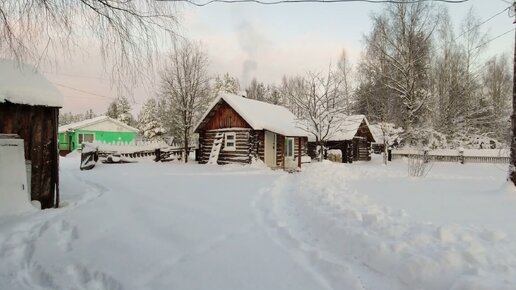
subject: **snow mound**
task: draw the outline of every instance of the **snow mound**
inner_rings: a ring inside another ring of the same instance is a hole
[[[274,220],[282,220],[282,228],[288,229],[289,240],[294,240],[300,252],[310,249],[319,259],[318,263],[331,263],[348,267],[369,277],[362,280],[363,289],[470,289],[513,289],[516,284],[516,244],[505,239],[506,235],[502,232],[459,225],[437,225],[411,221],[401,211],[375,204],[366,196],[348,190],[345,180],[353,175],[350,168],[325,162],[313,164],[296,176],[286,176],[276,183],[270,193],[274,206],[273,210]],[[364,274],[364,267],[379,275]]]

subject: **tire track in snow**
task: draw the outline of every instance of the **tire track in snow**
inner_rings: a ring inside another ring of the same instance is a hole
[[[323,289],[355,289],[359,290],[368,289],[363,286],[362,281],[355,275],[350,266],[333,258],[331,254],[323,251],[311,245],[309,241],[300,238],[294,232],[283,215],[281,207],[278,202],[277,196],[289,189],[288,185],[293,176],[287,175],[279,178],[274,184],[272,188],[264,189],[252,203],[258,221],[265,229],[274,242],[284,248],[298,265],[313,277],[313,279],[319,283]]]

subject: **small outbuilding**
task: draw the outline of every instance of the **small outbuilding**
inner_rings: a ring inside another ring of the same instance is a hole
[[[375,140],[369,127],[368,119],[363,115],[351,115],[345,117],[336,132],[326,140],[325,145],[326,149],[331,150],[340,150],[342,155],[342,162],[345,163],[355,161],[367,161],[371,160],[371,143],[376,141]],[[317,145],[314,137],[309,140],[308,150],[309,154],[312,158],[315,158],[317,154]]]
[[[372,133],[375,140],[375,142],[371,143],[371,145],[372,149],[375,154],[379,154],[385,151],[384,136],[381,128],[380,125],[370,125],[370,129]]]
[[[83,142],[88,142],[99,141],[107,143],[116,143],[120,142],[125,143],[129,143],[136,139],[139,130],[122,122],[106,116],[100,116],[94,118],[70,124],[64,125],[59,127],[59,151],[61,155],[65,155],[77,149],[80,149]]]
[[[8,60],[0,60],[0,134],[14,134],[23,139],[25,165],[27,169],[27,176],[30,176],[28,190],[32,200],[38,200],[43,208],[59,207],[59,176],[58,172],[59,162],[57,138],[59,109],[63,103],[63,97],[55,87],[31,65],[23,64]]]
[[[301,166],[302,157],[306,155],[307,133],[297,127],[297,119],[289,110],[284,107],[255,100],[232,94],[221,94],[209,107],[195,128],[194,132],[199,134],[199,151],[197,158],[200,163],[218,164],[239,163],[250,163],[255,159],[260,159],[268,166],[272,168],[294,169]]]

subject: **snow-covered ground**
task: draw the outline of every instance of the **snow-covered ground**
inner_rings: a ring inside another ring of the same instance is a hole
[[[61,163],[62,208],[0,217],[0,289],[315,289],[516,289],[516,193],[504,183],[505,169],[500,165],[435,163],[426,178],[408,178],[405,161],[400,160],[384,167],[378,158],[370,162],[347,164],[323,163],[306,165],[301,173],[290,174],[251,166],[216,166],[189,164],[143,162],[129,164],[99,165],[90,171],[80,171],[78,158],[62,158]]]

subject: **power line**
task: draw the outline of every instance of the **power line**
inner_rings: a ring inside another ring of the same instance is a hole
[[[191,0],[158,0],[156,1],[169,2],[185,2],[195,6],[201,7],[206,6],[210,4],[217,3],[231,4],[240,3],[254,3],[264,5],[290,4],[301,3],[333,3],[356,2],[361,2],[379,4],[385,3],[396,4],[411,4],[425,2],[435,2],[450,3],[454,4],[467,2],[470,0],[279,0],[273,1],[251,0],[211,0],[206,2],[200,3],[195,2]]]
[[[486,41],[475,47],[468,51],[474,51],[472,50],[478,49],[495,40],[515,30],[515,28],[513,28],[501,34]]]
[[[471,31],[476,28],[477,28],[493,19],[504,12],[509,10],[512,6],[510,6],[497,13],[490,17],[478,24],[472,27],[466,31],[465,31],[455,38],[452,40],[454,41],[458,39],[467,33]]]
[[[112,81],[112,79],[99,77],[90,76],[74,74],[58,73],[45,71],[41,71],[42,73],[55,75],[60,76],[72,77],[77,78],[94,79],[108,81]]]
[[[116,98],[106,96],[94,93],[79,89],[69,86],[54,82],[50,82],[58,86],[66,88],[77,91],[83,93],[99,97],[104,98],[115,100]]]

